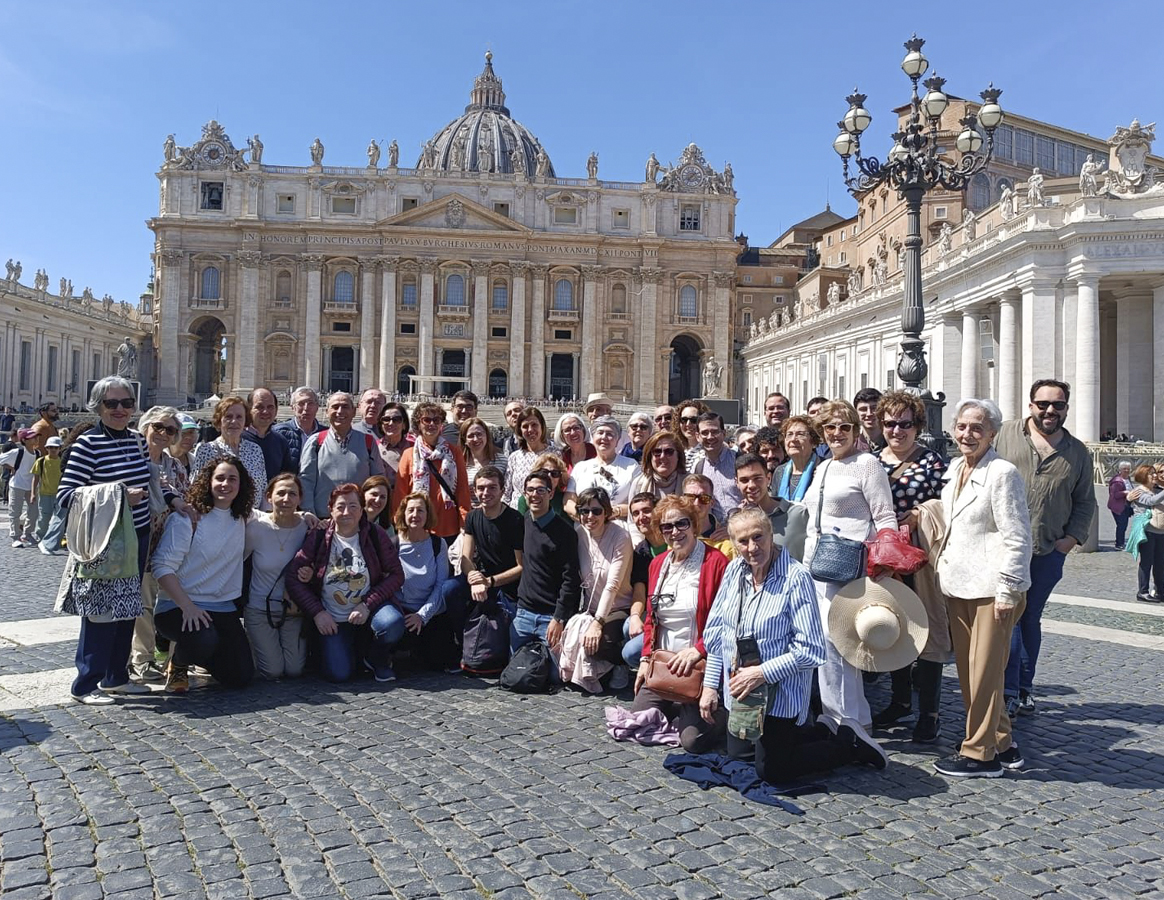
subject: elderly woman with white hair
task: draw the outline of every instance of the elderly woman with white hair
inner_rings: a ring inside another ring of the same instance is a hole
[[[646,443],[654,432],[654,423],[650,415],[645,412],[635,412],[628,418],[627,425],[628,438],[623,444],[619,455],[627,457],[641,464]]]
[[[618,519],[624,519],[628,516],[632,482],[640,473],[640,466],[634,460],[618,454],[618,446],[623,432],[614,416],[598,416],[591,424],[591,432],[596,453],[594,457],[578,463],[572,469],[565,493],[564,511],[575,519],[577,497],[590,487],[600,487],[605,490],[612,504],[613,516]]]
[[[1005,769],[1020,769],[1025,762],[1012,736],[1004,699],[1004,680],[1013,629],[1026,604],[1025,592],[1030,587],[1031,531],[1025,484],[1017,468],[997,454],[992,445],[1003,420],[998,405],[986,399],[964,399],[955,406],[953,436],[962,455],[951,463],[942,497],[947,530],[936,567],[948,604],[952,640],[966,714],[965,734],[957,754],[934,763],[937,772],[952,777],[999,777]]]
[[[1129,460],[1120,460],[1117,465],[1116,473],[1108,483],[1109,497],[1107,506],[1114,518],[1116,527],[1115,542],[1115,549],[1122,550],[1125,546],[1125,540],[1128,524],[1133,512],[1132,506],[1128,501],[1128,494],[1136,487],[1131,479],[1133,466]]]
[[[595,457],[596,449],[591,440],[591,430],[585,418],[573,412],[567,412],[560,417],[555,427],[553,435],[555,444],[562,449],[560,454],[566,463],[568,471],[581,462]]]

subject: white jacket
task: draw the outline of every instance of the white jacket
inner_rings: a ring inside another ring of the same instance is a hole
[[[960,457],[950,464],[947,483],[941,494],[946,521],[945,541],[937,566],[942,592],[947,596],[965,599],[995,598],[1009,601],[1013,592],[1025,591],[1030,587],[1031,530],[1025,485],[1017,468],[990,448],[971,472],[960,494],[954,498],[965,463]]]

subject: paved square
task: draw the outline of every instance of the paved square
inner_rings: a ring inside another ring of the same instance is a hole
[[[666,773],[661,764],[667,750],[614,743],[604,735],[602,701],[573,693],[519,698],[481,681],[441,675],[410,677],[387,687],[366,680],[340,689],[310,678],[231,693],[211,688],[180,697],[136,698],[98,709],[57,702],[71,675],[72,639],[36,642],[21,621],[48,616],[63,560],[0,547],[0,636],[0,674],[0,887],[7,898],[469,898],[666,898],[1119,897],[1164,895],[1164,721],[1159,650],[1049,632],[1044,643],[1039,713],[1017,723],[1028,769],[1000,780],[951,783],[932,772],[933,756],[950,752],[962,711],[952,667],[946,669],[943,741],[923,751],[898,731],[886,742],[892,761],[884,774],[850,767],[827,781],[827,791],[798,798],[804,817],[749,803],[724,790],[702,791]],[[1052,603],[1048,629],[1104,627],[1148,640],[1164,620],[1145,607],[1095,608]],[[1130,559],[1089,557],[1113,569],[1111,577],[1130,577]],[[49,637],[71,634],[66,620]]]

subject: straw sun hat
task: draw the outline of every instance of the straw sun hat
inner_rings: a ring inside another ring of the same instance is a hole
[[[892,671],[905,667],[917,659],[928,638],[928,618],[922,601],[911,589],[897,579],[885,578],[877,581],[864,577],[851,582],[839,591],[832,600],[828,620],[829,636],[840,655],[859,670],[879,672]]]

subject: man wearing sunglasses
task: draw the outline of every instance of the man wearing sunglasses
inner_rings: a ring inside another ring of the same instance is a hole
[[[1040,379],[1030,387],[1029,417],[1004,423],[994,443],[998,454],[1018,468],[1026,484],[1034,551],[1030,566],[1031,585],[1027,595],[1027,605],[1014,630],[1005,681],[1005,692],[1008,715],[1034,713],[1033,682],[1041,644],[1041,616],[1050,594],[1061,578],[1066,554],[1087,541],[1097,506],[1094,493],[1092,457],[1086,446],[1062,427],[1069,408],[1069,385],[1053,379]]]

